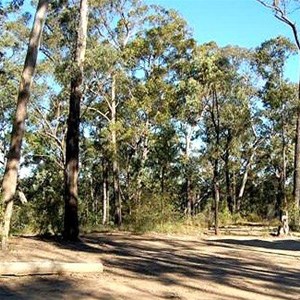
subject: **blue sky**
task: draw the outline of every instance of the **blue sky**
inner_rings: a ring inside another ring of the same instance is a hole
[[[292,33],[290,28],[275,18],[270,10],[264,7],[255,0],[143,0],[148,4],[158,4],[166,8],[172,8],[178,11],[182,17],[186,20],[189,26],[193,31],[195,38],[200,44],[211,41],[215,41],[219,46],[234,45],[250,48],[255,48],[268,39],[281,35],[288,37],[294,42]],[[300,72],[298,56],[294,56],[288,60],[285,74],[291,81],[298,82]],[[300,9],[291,16],[291,20],[299,20],[299,34],[300,32]]]
[[[193,30],[194,36],[199,43],[203,43],[211,41],[216,41],[219,46],[236,45],[243,47],[252,48],[256,47],[266,40],[279,35],[283,35],[293,39],[292,33],[289,27],[278,20],[272,15],[271,11],[264,7],[255,0],[146,0],[147,4],[158,4],[168,8],[172,8],[178,11],[188,23],[189,27]],[[286,76],[293,81],[298,81],[299,75],[299,65],[297,56],[290,59],[286,68]],[[299,11],[290,17],[295,20],[300,20],[300,14]]]

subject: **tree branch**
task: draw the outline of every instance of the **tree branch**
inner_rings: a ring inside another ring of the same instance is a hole
[[[85,109],[96,112],[104,118],[109,122],[110,122],[110,119],[107,117],[108,116],[99,110],[95,108],[91,107],[88,107]]]
[[[298,51],[300,51],[300,42],[298,33],[297,29],[296,24],[289,19],[285,11],[274,1],[272,5],[265,2],[266,1],[260,0],[255,0],[267,8],[271,9],[274,13],[275,18],[288,25],[292,30],[296,45],[297,45]]]

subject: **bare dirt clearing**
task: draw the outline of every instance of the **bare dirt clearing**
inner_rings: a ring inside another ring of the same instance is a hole
[[[148,299],[242,299],[300,299],[300,238],[289,237],[284,239],[274,238],[224,236],[220,237],[198,237],[153,235],[134,235],[127,233],[102,234],[98,233],[83,236],[81,243],[74,244],[53,240],[46,240],[30,237],[17,237],[11,239],[11,250],[7,253],[0,252],[0,261],[33,261],[52,260],[70,262],[97,262],[102,261],[104,265],[104,272],[99,274],[81,274],[10,277],[0,277],[0,299],[133,299],[137,300]]]

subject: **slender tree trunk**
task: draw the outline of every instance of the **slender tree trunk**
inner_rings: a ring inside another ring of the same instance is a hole
[[[113,193],[114,199],[115,211],[114,216],[115,214],[115,224],[119,226],[122,224],[122,207],[120,191],[119,186],[119,170],[118,157],[117,142],[116,119],[117,112],[116,91],[116,76],[112,74],[111,100],[111,138],[113,153],[113,185],[114,195]]]
[[[90,195],[92,206],[92,213],[95,214],[96,214],[96,198],[94,194],[94,184],[93,177],[91,174],[90,181]]]
[[[80,17],[77,40],[75,61],[76,69],[72,75],[68,122],[68,128],[66,142],[66,170],[65,203],[64,228],[63,236],[67,240],[77,240],[79,233],[78,210],[78,185],[79,163],[79,136],[80,114],[80,104],[82,97],[81,87],[83,79],[83,70],[86,46],[88,13],[88,0],[81,0],[80,5]]]
[[[185,194],[186,200],[185,198],[186,206],[186,212],[188,216],[191,216],[192,215],[193,207],[193,200],[191,194],[191,182],[189,168],[190,153],[191,143],[192,131],[192,127],[188,125],[187,126],[187,130],[185,138],[186,139],[185,156],[186,167],[185,178],[185,187],[184,185],[185,190]]]
[[[238,212],[240,211],[241,203],[244,193],[248,177],[248,174],[251,166],[251,162],[254,156],[254,153],[252,153],[249,159],[246,164],[245,170],[243,176],[242,181],[239,192],[237,201],[236,210]]]
[[[218,235],[219,233],[219,215],[218,217],[219,209],[220,194],[219,177],[219,166],[218,159],[216,159],[214,165],[213,187],[214,195],[214,213],[215,231],[215,235]]]
[[[192,214],[192,202],[190,190],[190,181],[188,177],[186,177],[185,182],[184,189],[185,187],[185,196],[186,200],[185,198],[186,206],[186,213],[189,218]]]
[[[106,182],[104,179],[103,184],[103,200],[102,217],[102,225],[105,225],[107,222],[107,191]]]
[[[283,121],[282,128],[282,180],[281,184],[282,186],[282,199],[283,209],[285,210],[287,209],[286,188],[286,179],[287,170],[286,172],[287,166],[286,152],[286,148],[285,129],[285,122]],[[284,116],[282,116],[282,119],[284,120]]]
[[[232,141],[232,137],[230,131],[229,134],[227,138],[226,147],[226,151],[224,156],[225,168],[225,176],[226,186],[227,202],[227,206],[231,214],[233,213],[233,207],[234,207],[232,194],[232,190],[231,177],[229,165],[230,147]]]
[[[160,171],[161,185],[161,194],[163,195],[165,191],[165,170],[166,168],[163,164]]]
[[[226,167],[225,165],[226,170],[225,168],[226,189],[227,199],[227,206],[231,214],[233,213],[234,207],[233,199],[232,195],[232,191],[231,178],[230,173],[228,167],[228,162]]]
[[[134,198],[137,206],[141,204],[142,186],[142,178],[145,171],[145,167],[148,157],[148,140],[149,142],[148,136],[149,122],[148,118],[145,125],[146,129],[146,133],[144,137],[142,152],[141,162],[140,166],[140,170],[138,171],[137,178],[137,190],[135,194],[136,194]]]
[[[2,234],[2,248],[7,249],[8,238],[13,207],[13,198],[15,194],[21,154],[21,147],[25,129],[25,123],[27,112],[27,106],[29,99],[32,80],[35,70],[37,60],[38,52],[45,20],[48,7],[48,1],[44,0],[39,0],[32,29],[30,36],[28,48],[20,83],[18,94],[17,105],[11,136],[10,148],[8,154],[5,171],[2,184],[2,193],[1,200],[4,206],[4,212]]]
[[[300,80],[299,83],[299,96],[298,102],[299,102],[297,110],[297,115],[296,136],[295,149],[294,160],[294,185],[293,192],[295,207],[299,209],[300,197]]]
[[[237,206],[236,188],[236,176],[235,171],[232,176],[232,194],[233,210],[234,214],[237,210],[236,208]]]
[[[108,179],[107,177],[106,184],[106,192],[107,190],[106,195],[107,200],[106,203],[107,203],[106,206],[107,206],[106,213],[106,222],[108,225],[111,219],[110,212],[110,198],[111,196],[110,191],[108,187]]]
[[[286,149],[285,130],[285,126],[284,115],[282,115],[282,165],[281,167],[282,171],[279,175],[278,177],[279,181],[278,185],[279,184],[277,196],[277,206],[276,208],[281,224],[278,229],[278,235],[282,234],[287,235],[289,231],[289,219],[287,207],[286,190],[286,169],[287,165],[286,154]]]
[[[108,172],[107,163],[104,157],[103,159],[103,180],[102,184],[103,190],[102,216],[102,223],[104,226],[107,222],[107,217],[108,199]]]
[[[275,213],[279,218],[280,219],[282,207],[283,205],[283,193],[282,176],[284,174],[280,173],[277,177],[278,181],[278,186],[276,196]]]
[[[126,170],[126,191],[128,207],[128,212],[127,212],[130,217],[132,214],[132,199],[135,199],[136,197],[136,193],[133,193],[131,187],[131,180],[130,167],[130,163],[128,160]]]
[[[95,206],[95,213],[96,217],[95,220],[97,226],[99,222],[98,221],[98,211],[99,213],[98,209],[98,205],[99,207],[98,202],[98,197],[96,194],[95,198],[95,202],[94,200]]]
[[[216,143],[215,147],[217,147],[217,154],[215,160],[214,158],[213,173],[213,184],[214,204],[214,212],[215,230],[215,234],[218,235],[219,233],[219,213],[220,191],[220,179],[219,168],[220,148],[220,116],[219,109],[218,96],[215,90],[214,90],[212,94],[213,101],[213,105],[211,113],[212,121],[213,123],[216,136]]]
[[[239,192],[236,207],[236,211],[238,212],[240,211],[241,201],[243,197],[247,181],[248,177],[248,173],[249,173],[252,161],[254,158],[256,149],[263,140],[264,139],[258,139],[254,142],[251,154],[246,164],[245,169],[243,176],[242,181]]]

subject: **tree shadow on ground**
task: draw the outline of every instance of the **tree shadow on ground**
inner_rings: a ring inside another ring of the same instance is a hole
[[[133,287],[136,291],[146,289],[149,282],[161,286],[175,289],[179,287],[200,295],[204,292],[215,293],[217,299],[218,289],[220,286],[228,288],[231,294],[223,297],[218,295],[219,299],[252,299],[257,295],[282,299],[299,299],[300,281],[300,263],[296,260],[293,265],[278,266],[276,262],[276,253],[267,258],[265,254],[252,252],[255,248],[260,247],[267,249],[296,251],[300,250],[298,240],[288,240],[271,242],[255,239],[242,240],[228,239],[204,240],[182,240],[174,238],[166,238],[120,234],[91,234],[84,236],[79,243],[71,243],[51,238],[46,241],[62,251],[67,250],[72,252],[74,257],[79,253],[100,258],[105,268],[105,273],[113,278],[126,278],[126,284],[130,285],[131,280],[141,282],[145,285]],[[110,291],[102,290],[96,299],[116,299]],[[61,288],[67,294],[72,288],[72,283],[68,281],[64,287],[63,282]],[[242,257],[239,247],[240,245],[249,247],[246,257]],[[17,292],[21,295],[25,293],[22,288]],[[78,298],[84,299],[79,292]],[[149,295],[149,299],[157,297]],[[246,296],[239,297],[241,293]],[[234,295],[235,290],[239,293]],[[20,297],[19,299],[29,299]]]
[[[76,289],[76,284],[70,280],[65,278],[60,278],[56,276],[28,276],[22,279],[22,284],[19,284],[16,286],[12,284],[13,278],[5,281],[3,278],[1,279],[0,294],[0,299],[21,300],[48,299],[46,300],[62,299],[62,295],[70,295],[70,300],[72,295],[75,291],[77,297],[82,299],[91,296],[87,293],[81,293],[81,291]]]
[[[246,291],[255,292],[257,287],[249,285],[244,286],[236,282],[236,278],[243,277],[245,281],[260,281],[261,287],[269,287],[274,295],[280,292],[282,293],[282,299],[292,299],[293,295],[297,297],[300,286],[300,270],[296,268],[278,268],[275,262],[265,261],[264,257],[256,259],[241,260],[238,255],[231,257],[231,249],[224,251],[225,257],[214,253],[202,253],[201,248],[209,245],[211,241],[185,241],[173,239],[157,238],[129,235],[131,236],[105,235],[91,235],[83,238],[80,244],[61,243],[57,246],[71,248],[75,251],[81,251],[102,254],[102,260],[108,272],[116,272],[129,271],[132,277],[150,277],[154,280],[166,285],[179,285],[200,291],[201,281],[205,280],[211,282]],[[299,250],[299,241],[293,240],[287,240],[271,242],[260,240],[237,240],[221,239],[220,243],[231,244],[231,246],[244,245],[276,250]],[[189,278],[199,281],[199,286],[192,286],[188,284]],[[187,279],[182,281],[175,277]]]
[[[268,240],[254,239],[239,240],[233,239],[225,239],[221,238],[223,239],[216,240],[212,243],[217,244],[218,242],[221,246],[225,244],[233,246],[245,246],[259,248],[263,248],[267,250],[274,250],[293,251],[300,251],[300,242],[299,240],[291,239],[282,239],[267,241]]]

